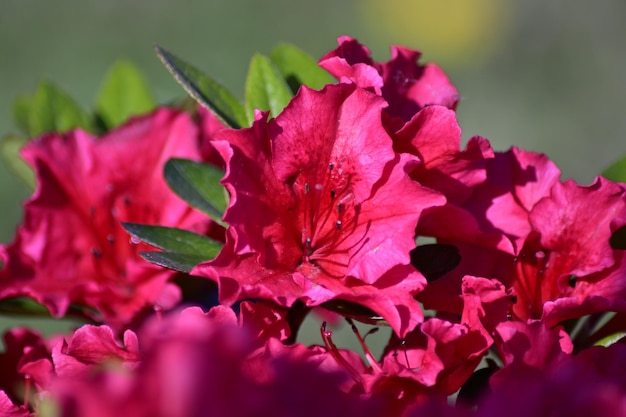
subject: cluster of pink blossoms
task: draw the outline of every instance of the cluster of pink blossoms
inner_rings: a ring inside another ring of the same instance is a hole
[[[168,416],[528,416],[626,416],[626,347],[618,335],[609,347],[595,345],[603,338],[626,330],[626,262],[624,251],[611,245],[612,237],[626,225],[625,185],[599,177],[589,187],[560,179],[560,171],[546,156],[513,148],[506,152],[494,152],[485,138],[472,137],[463,150],[455,110],[460,96],[439,66],[418,64],[419,52],[394,46],[388,63],[373,62],[368,49],[351,38],[341,37],[338,48],[325,55],[318,64],[339,81],[317,90],[302,86],[276,118],[258,110],[250,127],[229,129],[203,107],[192,113],[165,107],[131,120],[98,138],[80,130],[46,134],[27,143],[21,154],[37,173],[37,191],[24,205],[24,220],[11,244],[0,247],[0,299],[27,297],[45,306],[54,318],[76,313],[92,321],[70,334],[44,339],[35,331],[17,327],[4,334],[5,353],[0,354],[0,416]],[[217,257],[194,266],[189,277],[144,261],[138,253],[150,247],[125,232],[122,222],[167,226],[189,230],[224,243]],[[225,169],[222,183],[230,196],[223,227],[173,194],[162,175],[163,167],[169,158],[186,158]],[[365,355],[336,346],[329,330],[322,326],[319,347],[297,343],[297,331],[305,315],[313,308],[330,310],[351,320],[388,324],[394,331],[380,358],[375,358],[357,330]],[[190,296],[180,289],[199,276],[216,285],[218,304],[203,312],[198,294]],[[417,237],[432,237],[436,243],[416,246]]]

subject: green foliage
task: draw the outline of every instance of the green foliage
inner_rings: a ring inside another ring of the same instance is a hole
[[[32,97],[21,97],[16,100],[13,107],[13,112],[16,123],[31,138],[47,132],[65,132],[72,129],[81,128],[92,132],[93,126],[90,116],[68,95],[53,84],[45,81],[40,83]]]
[[[14,174],[28,186],[33,191],[35,187],[35,176],[33,171],[19,156],[20,149],[27,143],[28,139],[25,136],[9,135],[0,140],[0,153],[4,161]]]
[[[189,273],[193,268],[195,266],[202,262],[208,260],[202,256],[171,252],[144,251],[139,254],[147,261],[160,266],[177,271],[182,272]]]
[[[249,125],[244,106],[237,100],[235,96],[217,82],[200,71],[169,52],[158,46],[154,47],[159,58],[174,77],[193,98],[212,112],[226,125],[235,128],[239,128]]]
[[[123,227],[134,237],[143,241],[163,251],[145,251],[139,253],[143,258],[158,265],[183,272],[188,272],[196,265],[204,261],[214,258],[220,251],[222,244],[204,236],[182,229],[131,223],[123,223]]]
[[[136,66],[130,62],[125,60],[120,60],[113,64],[110,68],[104,79],[96,99],[95,110],[107,131],[125,122],[129,117],[146,113],[155,108],[155,101],[143,76]]]
[[[602,172],[602,176],[610,180],[618,182],[626,182],[626,157],[624,157],[614,163]]]
[[[184,159],[172,158],[165,164],[164,171],[165,180],[173,191],[181,198],[193,207],[197,208],[207,214],[215,221],[224,226],[226,225],[222,220],[223,213],[227,206],[227,196],[224,188],[220,183],[223,173],[222,171],[210,165],[196,162]]]
[[[250,125],[254,119],[254,110],[270,111],[271,117],[276,117],[284,108],[292,98],[292,94],[289,87],[286,83],[281,74],[268,58],[260,54],[255,54],[251,61],[247,77],[245,88],[245,100],[246,98],[245,108],[249,123]]]
[[[618,342],[623,339],[626,335],[626,332],[622,331],[621,331],[608,336],[600,340],[593,345],[595,346],[599,346],[608,347]]]
[[[309,55],[305,52],[290,44],[279,44],[270,54],[270,58],[272,62],[278,69],[290,87],[295,94],[302,84],[314,89],[321,89],[324,85],[336,82],[331,75],[325,70],[318,66],[317,62]]]

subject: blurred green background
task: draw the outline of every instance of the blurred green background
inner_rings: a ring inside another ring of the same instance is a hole
[[[416,0],[355,0],[302,2],[283,0],[213,0],[209,1],[191,0],[59,0],[55,1],[3,0],[0,4],[0,134],[15,131],[11,118],[11,102],[17,94],[33,91],[39,79],[51,79],[86,107],[90,107],[105,71],[116,58],[131,58],[145,73],[159,100],[167,100],[184,94],[153,55],[152,44],[157,42],[212,75],[241,96],[249,58],[255,51],[268,53],[277,42],[292,42],[317,58],[336,45],[335,37],[347,33],[369,46],[378,60],[387,60],[391,42],[423,50],[423,60],[434,60],[444,67],[463,96],[457,113],[466,139],[477,133],[490,139],[496,149],[504,150],[512,145],[547,153],[562,168],[564,175],[586,183],[626,150],[626,119],[623,115],[626,102],[626,2],[619,0],[600,0],[592,4],[582,0],[449,0],[436,2]],[[9,242],[21,215],[21,201],[28,195],[0,162],[0,242]]]

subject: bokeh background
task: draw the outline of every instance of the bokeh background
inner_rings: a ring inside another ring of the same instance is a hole
[[[423,61],[437,61],[448,73],[463,97],[457,112],[465,139],[478,134],[490,139],[495,148],[502,151],[513,145],[548,154],[562,169],[564,177],[587,183],[626,151],[626,105],[626,3],[622,0],[455,0],[432,1],[412,0],[318,0],[312,1],[260,0],[1,0],[0,5],[0,135],[16,130],[11,120],[11,105],[15,95],[32,92],[40,79],[52,80],[90,109],[101,80],[110,64],[119,58],[129,58],[141,67],[160,102],[184,95],[155,57],[151,45],[157,42],[219,80],[241,97],[249,59],[254,52],[268,53],[279,42],[292,42],[317,58],[335,47],[337,35],[349,34],[370,47],[377,60],[389,59],[389,44],[399,44],[423,50]],[[28,194],[0,161],[0,242],[10,241],[21,216],[21,202]]]

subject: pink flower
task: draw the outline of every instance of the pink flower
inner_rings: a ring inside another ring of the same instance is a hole
[[[529,217],[532,230],[525,242],[517,261],[517,274],[514,285],[518,300],[513,309],[514,314],[521,319],[540,318],[549,325],[554,325],[565,320],[606,310],[626,311],[626,267],[623,250],[613,250],[609,243],[612,233],[626,223],[626,195],[622,186],[599,177],[592,185],[583,187],[570,180],[553,186],[549,197],[543,199],[533,207]]]
[[[457,313],[461,312],[460,296],[462,278],[467,275],[498,279],[509,289],[515,280],[515,256],[519,254],[531,230],[530,213],[537,203],[550,195],[551,188],[558,182],[560,171],[546,156],[513,148],[505,153],[496,153],[494,157],[485,159],[486,177],[483,181],[471,188],[469,198],[462,193],[447,193],[450,203],[423,216],[418,227],[418,234],[436,237],[438,241],[453,244],[460,250],[461,262],[452,272],[432,283],[420,294],[420,301],[424,302],[426,308]]]
[[[154,321],[140,333],[143,355],[141,363],[132,369],[108,368],[93,369],[90,374],[71,378],[58,378],[50,388],[48,398],[58,405],[60,416],[109,417],[122,415],[133,417],[242,416],[274,416],[278,415],[329,416],[359,415],[364,417],[382,415],[375,402],[342,390],[348,374],[336,365],[329,365],[325,359],[330,356],[320,349],[308,349],[301,345],[283,346],[278,339],[269,338],[260,348],[250,332],[232,323],[233,316],[221,307],[206,314],[197,309],[188,309],[159,323]]]
[[[66,377],[75,377],[91,371],[95,367],[110,363],[117,363],[131,369],[139,363],[141,356],[136,334],[130,330],[125,330],[123,345],[118,344],[113,332],[108,326],[101,326],[85,325],[74,332],[70,339],[61,341],[53,348],[52,353],[56,375]]]
[[[547,371],[542,371],[528,367],[524,373],[520,370],[501,375],[491,394],[478,407],[478,417],[493,417],[505,415],[513,417],[531,416],[544,417],[581,417],[596,415],[616,417],[626,415],[626,380],[624,376],[624,364],[626,360],[626,349],[624,345],[616,344],[608,348],[594,347],[585,350],[574,356],[566,356]]]
[[[14,404],[4,391],[0,390],[0,415],[4,417],[30,417],[33,415],[27,407],[23,406],[19,406]]]
[[[8,404],[24,404],[25,386],[30,385],[29,389],[32,393],[35,389],[45,389],[49,381],[52,371],[52,364],[49,350],[45,342],[38,333],[24,328],[15,328],[3,334],[5,352],[0,355],[0,392],[7,398],[0,398],[0,411],[4,411],[3,406],[10,408]],[[27,397],[27,402],[33,399]],[[20,407],[19,412],[24,411]]]
[[[412,296],[423,288],[425,280],[409,263],[409,251],[415,246],[414,230],[423,209],[443,204],[443,197],[410,180],[406,172],[414,166],[416,160],[408,155],[398,156],[393,150],[390,138],[382,127],[380,113],[385,102],[375,95],[349,85],[331,85],[318,92],[303,87],[284,112],[267,123],[260,117],[250,129],[221,131],[213,142],[226,161],[227,171],[223,182],[231,194],[231,201],[224,218],[230,225],[226,246],[214,261],[197,266],[191,273],[214,279],[219,282],[220,301],[229,304],[241,299],[254,297],[270,299],[282,305],[290,305],[299,298],[311,307],[332,299],[353,301],[369,307],[387,319],[397,333],[403,333],[419,322],[422,313]]]
[[[99,138],[78,130],[63,134],[47,134],[29,143],[22,151],[23,157],[37,171],[38,189],[25,205],[24,221],[11,245],[0,248],[0,256],[6,265],[0,273],[0,297],[28,296],[45,305],[55,317],[63,316],[72,302],[97,310],[96,317],[116,327],[126,323],[143,307],[156,304],[166,307],[172,306],[179,298],[179,289],[168,282],[172,272],[146,262],[136,254],[148,246],[132,241],[120,225],[122,221],[171,226],[201,231],[208,227],[208,221],[204,215],[190,208],[168,189],[162,175],[163,164],[171,157],[200,158],[198,147],[198,130],[186,114],[167,109],[160,109],[151,114],[135,119]]]
[[[409,121],[421,108],[431,105],[440,105],[454,109],[458,102],[459,96],[457,91],[443,71],[436,64],[427,64],[422,66],[417,63],[421,52],[398,46],[393,46],[391,50],[391,60],[386,63],[379,63],[372,60],[369,49],[348,36],[343,36],[338,38],[339,47],[321,58],[319,64],[342,82],[352,82],[363,88],[370,88],[378,94],[383,96],[389,104],[389,108],[384,111],[391,116],[400,119],[396,124],[399,128],[403,122]]]

